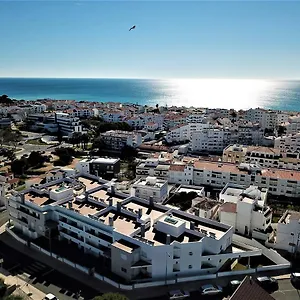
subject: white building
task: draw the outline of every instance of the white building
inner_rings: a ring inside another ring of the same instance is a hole
[[[282,153],[299,154],[300,152],[300,133],[298,133],[291,135],[287,135],[280,137],[275,138],[274,144],[274,148],[279,149]]]
[[[60,129],[63,134],[69,136],[67,137],[71,137],[74,133],[84,133],[83,128],[82,130],[82,125],[80,121],[77,117],[71,117],[68,113],[57,112],[55,115],[54,119],[56,124],[58,124]]]
[[[230,143],[230,138],[231,134],[229,130],[221,129],[205,129],[201,131],[196,131],[192,133],[190,145],[191,150],[194,152],[200,152],[204,151],[211,152],[222,152],[225,147]]]
[[[99,260],[104,254],[109,262],[111,271],[129,282],[133,281],[138,278],[153,281],[180,278],[186,278],[197,275],[215,273],[230,259],[234,261],[244,257],[257,256],[262,255],[262,250],[244,245],[236,244],[233,240],[233,227],[210,220],[198,217],[145,200],[139,198],[128,197],[124,194],[118,193],[105,181],[98,182],[96,177],[91,178],[79,177],[77,181],[86,186],[86,192],[82,194],[74,194],[76,187],[76,180],[71,181],[67,178],[62,182],[56,182],[27,190],[20,193],[13,193],[7,202],[7,207],[10,219],[9,233],[14,231],[14,235],[21,233],[31,238],[31,244],[38,243],[37,237],[47,240],[46,235],[67,247],[69,252],[78,248],[82,249],[81,256],[87,253]],[[91,276],[95,276],[99,270],[95,263],[95,267],[91,272]]]
[[[283,215],[278,222],[277,227],[276,233],[272,236],[271,236],[269,240],[266,244],[267,246],[272,247],[276,249],[285,250],[291,253],[300,252],[300,213],[295,211],[286,211]]]
[[[288,118],[288,122],[285,122],[284,125],[286,128],[286,134],[288,135],[292,134],[296,134],[300,132],[300,115],[295,115],[297,116],[291,116]]]
[[[268,147],[254,146],[248,146],[247,149],[245,156],[244,162],[258,164],[263,167],[278,167],[279,165],[279,159],[280,159],[282,155],[281,154],[281,150]]]
[[[229,202],[225,202],[220,208],[220,222],[229,225],[233,227],[237,233],[256,238],[266,241],[272,231],[271,225],[272,217],[272,213],[271,209],[267,206],[261,207],[256,199],[253,199],[246,196],[240,196],[236,203]]]
[[[131,190],[131,195],[134,196],[149,200],[151,196],[155,202],[163,202],[168,196],[168,183],[166,180],[162,180],[155,177],[153,177],[147,176],[149,177],[139,179],[132,185]]]
[[[142,137],[140,133],[132,131],[132,132],[129,131],[111,130],[101,134],[101,137],[103,141],[107,148],[115,150],[121,150],[125,145],[130,146],[135,148],[140,146],[142,143]]]
[[[218,212],[220,205],[218,201],[202,196],[201,197],[197,197],[192,200],[192,206],[189,212],[195,214],[195,215],[203,218],[212,219],[216,219],[218,216]]]

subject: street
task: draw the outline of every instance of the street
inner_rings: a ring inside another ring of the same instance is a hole
[[[300,298],[300,292],[293,287],[290,281],[290,279],[283,279],[285,280],[280,280],[278,281],[279,285],[279,290],[273,293],[272,296],[273,297],[277,300],[299,300]]]
[[[57,296],[61,300],[65,300],[76,299],[77,294],[80,290],[80,296],[86,299],[90,299],[100,294],[98,292],[86,286],[81,282],[74,280],[63,274],[42,263],[37,261],[10,247],[1,241],[0,242],[0,258],[4,259],[2,267],[18,278],[20,278],[45,293],[51,293]]]

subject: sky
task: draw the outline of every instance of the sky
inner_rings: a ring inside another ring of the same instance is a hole
[[[129,78],[233,78],[300,79],[300,1],[236,1],[232,2],[222,1],[195,1],[191,2],[185,1],[69,1],[0,1],[1,22],[0,29],[0,77],[26,77]],[[136,29],[129,32],[131,25],[136,25]]]

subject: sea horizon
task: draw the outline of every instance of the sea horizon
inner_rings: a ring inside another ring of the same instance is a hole
[[[223,108],[244,109],[258,107],[277,110],[300,111],[300,79],[250,79],[242,78],[238,79],[228,78],[175,78],[171,79],[145,78],[67,78],[33,77],[0,77],[0,94],[7,94],[11,99],[24,100],[51,99],[56,100],[70,100],[96,102],[114,102],[129,103],[152,106],[159,105],[194,107]]]

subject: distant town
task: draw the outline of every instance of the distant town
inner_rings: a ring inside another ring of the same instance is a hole
[[[41,99],[33,101],[12,100],[7,94],[0,97],[0,192],[1,216],[0,253],[2,257],[2,268],[23,274],[20,262],[7,251],[2,255],[2,243],[19,251],[46,266],[50,263],[51,269],[77,280],[87,286],[71,292],[73,298],[93,298],[83,289],[90,287],[97,294],[114,291],[120,293],[131,299],[181,299],[191,297],[194,292],[198,296],[217,295],[215,299],[243,299],[236,296],[239,289],[245,289],[255,281],[253,290],[269,290],[264,299],[276,299],[276,292],[279,288],[276,278],[290,281],[290,274],[293,273],[292,286],[300,288],[299,258],[300,246],[300,115],[296,112],[266,110],[261,108],[244,110],[156,106],[152,107],[126,103],[110,103],[64,100]],[[21,279],[38,291],[47,295],[50,289],[34,283],[34,278],[44,276],[46,271]],[[232,279],[239,283],[234,289]],[[260,299],[253,294],[253,299]]]

